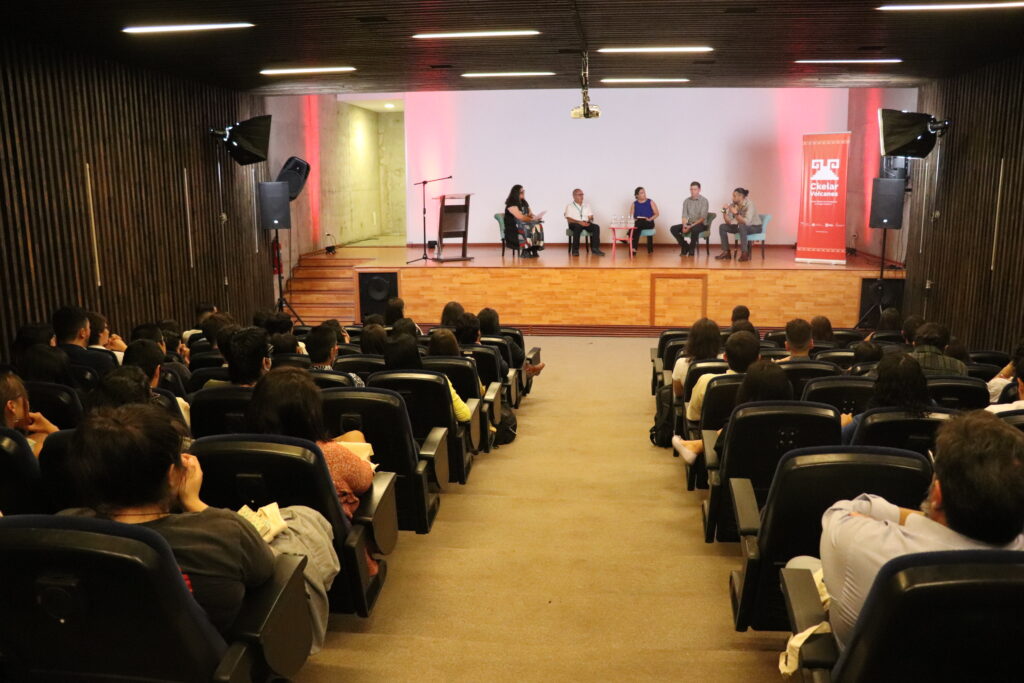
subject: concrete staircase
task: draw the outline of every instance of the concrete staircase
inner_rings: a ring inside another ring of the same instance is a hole
[[[334,317],[343,324],[350,324],[354,319],[357,306],[358,282],[354,266],[363,263],[368,259],[344,258],[322,254],[301,255],[298,264],[293,269],[290,277],[286,284],[286,296],[296,311],[307,325],[315,325]]]

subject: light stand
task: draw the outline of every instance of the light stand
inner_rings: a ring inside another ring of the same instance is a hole
[[[875,294],[875,302],[873,306],[868,309],[856,324],[854,328],[860,328],[876,313],[880,317],[883,307],[885,258],[887,237],[889,230],[884,228],[882,244],[879,275],[873,287]]]
[[[446,177],[421,181],[413,184],[421,186],[422,223],[422,236],[423,252],[421,256],[412,260],[407,262],[407,265],[416,262],[429,260],[427,249],[426,224],[426,218],[427,212],[425,202],[425,192],[427,184],[444,180],[450,179],[454,176],[450,175]]]
[[[306,325],[301,317],[295,310],[285,296],[283,287],[284,285],[283,268],[280,253],[279,231],[275,228],[272,249],[272,264],[277,275],[278,291],[278,298],[276,304],[276,308],[278,312],[282,312],[287,308],[290,312],[298,321],[300,325]]]

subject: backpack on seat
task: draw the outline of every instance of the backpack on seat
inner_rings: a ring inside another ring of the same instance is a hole
[[[674,421],[673,402],[673,389],[671,385],[666,385],[658,388],[656,395],[656,412],[653,425],[650,429],[650,439],[652,444],[659,447],[670,447],[673,434]]]

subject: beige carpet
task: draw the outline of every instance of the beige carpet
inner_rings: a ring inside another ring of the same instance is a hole
[[[685,491],[682,463],[667,450],[651,446],[647,436],[655,408],[649,389],[651,339],[537,338],[528,341],[542,346],[547,368],[518,412],[520,435],[514,443],[477,458],[467,486],[454,485],[445,493],[432,533],[421,537],[404,531],[389,561],[389,577],[371,619],[333,616],[325,650],[309,661],[297,679],[302,682],[411,680],[585,680],[778,681],[776,661],[786,637],[776,633],[736,633],[732,627],[727,574],[739,565],[737,544],[704,544],[699,510],[703,493]]]

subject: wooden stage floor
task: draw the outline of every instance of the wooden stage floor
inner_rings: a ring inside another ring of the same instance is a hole
[[[502,256],[500,246],[470,246],[473,261],[440,263],[429,261],[405,264],[423,253],[420,247],[341,247],[333,257],[321,254],[303,256],[292,278],[306,279],[304,272],[319,276],[352,277],[352,289],[358,299],[358,272],[398,272],[400,296],[405,300],[407,313],[418,322],[437,323],[444,303],[456,299],[472,312],[489,305],[499,311],[503,324],[520,326],[535,334],[586,334],[647,335],[667,326],[686,325],[705,315],[727,326],[732,307],[741,303],[751,307],[753,324],[763,327],[782,327],[791,318],[827,314],[835,327],[849,327],[857,323],[862,279],[878,278],[878,260],[854,256],[843,266],[795,263],[793,247],[769,246],[763,260],[756,245],[750,262],[714,261],[715,247],[709,257],[702,248],[696,257],[680,257],[676,245],[657,246],[651,255],[643,247],[634,259],[622,248],[601,258],[590,254],[570,257],[564,244],[554,244],[534,259],[518,259],[508,251]],[[903,271],[886,271],[886,278],[903,278]],[[445,256],[457,255],[452,248]]]

